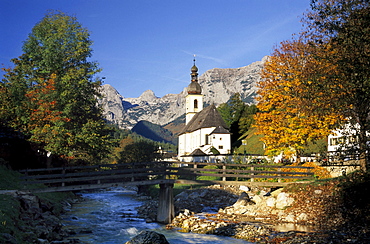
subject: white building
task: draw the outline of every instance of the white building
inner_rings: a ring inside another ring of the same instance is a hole
[[[357,124],[353,126],[349,126],[351,124],[347,123],[340,128],[333,131],[333,133],[328,136],[328,152],[330,153],[342,151],[345,151],[349,149],[357,149],[358,147],[358,133],[359,127]]]
[[[203,99],[202,90],[198,82],[198,69],[195,65],[195,59],[194,61],[194,65],[191,69],[191,82],[187,88],[186,105],[186,125],[180,133],[179,136],[179,146],[178,150],[180,158],[183,157],[191,157],[202,156],[205,161],[208,155],[210,157],[213,155],[225,155],[231,153],[231,137],[226,124],[214,104],[203,109]]]

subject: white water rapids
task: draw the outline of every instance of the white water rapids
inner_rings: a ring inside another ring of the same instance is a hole
[[[176,230],[166,230],[164,225],[156,223],[146,223],[144,219],[138,218],[135,207],[139,206],[144,202],[135,199],[136,192],[127,190],[123,188],[118,188],[107,191],[103,191],[90,193],[82,193],[83,201],[73,204],[72,209],[63,216],[63,222],[66,228],[75,230],[77,234],[70,237],[70,239],[79,239],[81,243],[98,244],[122,244],[129,240],[138,234],[143,230],[151,230],[163,234],[170,244],[200,243],[205,244],[245,244],[250,242],[222,236],[188,233],[183,233]]]

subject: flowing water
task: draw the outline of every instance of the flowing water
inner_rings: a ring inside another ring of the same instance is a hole
[[[83,243],[96,244],[122,244],[129,240],[139,233],[143,230],[151,230],[165,235],[169,243],[174,244],[196,243],[213,244],[224,244],[233,243],[237,244],[241,243],[245,244],[249,242],[232,238],[212,235],[206,235],[190,233],[183,233],[176,230],[166,230],[164,225],[156,223],[146,223],[144,219],[138,218],[135,208],[144,203],[136,198],[136,192],[127,190],[123,188],[118,188],[107,191],[103,191],[91,193],[82,193],[83,201],[74,204],[70,211],[64,215],[64,224],[66,228],[75,230],[76,234],[69,238],[78,239]]]

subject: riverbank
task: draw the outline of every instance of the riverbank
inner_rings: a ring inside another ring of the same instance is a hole
[[[307,184],[297,183],[281,189],[255,188],[250,189],[228,186],[216,186],[183,192],[175,197],[175,206],[177,213],[176,217],[168,228],[181,228],[182,231],[200,233],[232,236],[254,242],[267,243],[370,243],[370,178],[369,173],[355,172],[347,176]],[[139,213],[151,220],[155,211],[155,200],[139,208]],[[294,229],[298,226],[303,227],[303,231]],[[211,214],[200,215],[201,212],[211,212]],[[283,229],[278,227],[289,226],[291,228]]]
[[[31,194],[25,189],[20,190],[21,186],[19,180],[19,174],[0,165],[0,190],[8,190],[8,193],[0,195],[0,243],[50,243],[53,241],[61,241],[64,237],[68,236],[62,228],[61,221],[59,217],[63,212],[66,207],[70,207],[70,203],[74,201],[75,195],[71,193],[47,193]]]

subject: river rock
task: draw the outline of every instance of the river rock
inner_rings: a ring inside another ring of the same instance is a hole
[[[260,204],[263,200],[261,196],[257,195],[255,195],[252,199],[256,204]]]
[[[250,191],[250,190],[247,186],[241,185],[239,188],[240,190],[246,192]]]
[[[272,191],[270,195],[276,198],[283,190],[283,188],[279,188],[277,189],[273,191]]]
[[[2,237],[2,238],[5,242],[6,243],[13,244],[17,244],[17,240],[10,234],[8,233],[0,233],[0,237]]]
[[[129,241],[124,244],[169,244],[164,235],[153,231],[143,231]]]
[[[246,192],[242,192],[237,201],[233,206],[236,207],[241,206],[245,206],[251,204],[253,204],[253,201],[252,203],[249,196]]]
[[[282,193],[279,193],[276,199],[276,203],[275,207],[278,209],[284,209],[289,206],[291,206],[294,201],[294,199],[290,197],[289,198],[289,194],[284,192],[280,192]]]
[[[266,205],[269,207],[273,207],[271,208],[275,207],[276,201],[277,200],[273,197],[268,197],[266,200]]]

